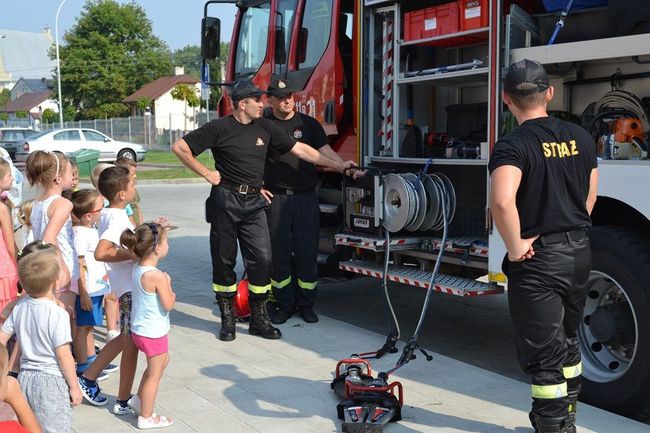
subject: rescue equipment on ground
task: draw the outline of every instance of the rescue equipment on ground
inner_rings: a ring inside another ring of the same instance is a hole
[[[355,354],[338,362],[331,387],[342,400],[337,406],[338,417],[343,421],[343,431],[350,433],[367,432],[382,432],[385,423],[401,420],[401,408],[403,404],[403,385],[397,381],[389,382],[389,376],[415,358],[417,350],[430,362],[433,358],[416,342],[425,318],[444,252],[441,248],[434,266],[421,312],[415,331],[404,347],[401,355],[393,368],[373,376],[369,359],[378,359],[387,353],[398,353],[396,345],[401,335],[399,324],[387,289],[387,277],[390,258],[390,234],[403,230],[442,230],[442,245],[446,244],[448,236],[448,227],[454,215],[456,203],[455,191],[449,178],[443,174],[427,174],[431,158],[419,174],[407,173],[400,174],[390,173],[380,177],[379,191],[383,191],[381,205],[383,212],[381,223],[384,228],[386,247],[382,283],[383,297],[390,316],[389,333],[383,346],[378,351]]]

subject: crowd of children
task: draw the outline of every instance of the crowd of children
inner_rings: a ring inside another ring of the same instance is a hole
[[[166,219],[144,224],[135,187],[136,166],[134,161],[120,159],[114,164],[101,164],[91,175],[94,189],[78,189],[78,170],[62,153],[36,151],[29,155],[26,165],[27,179],[40,190],[34,200],[24,202],[18,210],[18,217],[24,228],[22,250],[17,250],[10,208],[0,203],[0,399],[13,408],[24,431],[62,433],[72,430],[73,408],[85,399],[94,406],[105,406],[108,402],[97,383],[119,367],[110,363],[122,352],[119,368],[119,392],[112,412],[118,415],[136,413],[138,429],[165,428],[173,423],[171,418],[155,414],[153,410],[160,379],[169,360],[168,351],[169,312],[176,301],[170,277],[157,269],[158,262],[168,253]],[[9,164],[0,157],[0,193],[11,188],[13,177]],[[147,364],[136,395],[132,394],[139,350],[146,354]],[[94,328],[104,323],[105,310],[107,331],[106,345],[100,350],[95,347]],[[17,379],[6,376],[18,370]]]

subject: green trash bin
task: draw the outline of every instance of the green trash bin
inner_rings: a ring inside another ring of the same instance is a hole
[[[79,177],[84,178],[89,178],[91,173],[97,165],[100,153],[99,151],[90,149],[81,149],[70,154],[70,159],[76,162],[79,172]]]

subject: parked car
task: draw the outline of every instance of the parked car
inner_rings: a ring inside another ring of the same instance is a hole
[[[81,149],[91,149],[100,151],[99,162],[113,162],[120,157],[141,161],[145,158],[146,150],[142,145],[114,140],[100,132],[92,129],[82,128],[65,128],[45,131],[33,136],[24,142],[22,149],[18,149],[16,153],[16,161],[25,161],[28,154],[36,150],[59,151],[65,154],[70,154]]]
[[[20,146],[28,139],[37,134],[37,131],[29,128],[15,127],[2,127],[0,130],[0,147],[4,148],[9,154],[12,160],[15,161],[15,156],[18,146]]]

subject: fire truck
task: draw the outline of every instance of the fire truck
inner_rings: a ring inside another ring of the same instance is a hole
[[[650,178],[650,163],[647,159],[648,105],[650,94],[650,34],[620,28],[628,17],[618,19],[612,5],[567,11],[548,6],[563,1],[450,0],[238,0],[236,17],[225,72],[225,81],[250,79],[264,89],[272,79],[284,78],[296,92],[297,110],[319,119],[338,154],[366,168],[366,176],[355,181],[323,171],[319,194],[321,205],[321,237],[319,263],[350,272],[428,289],[434,261],[442,256],[441,273],[432,284],[436,292],[465,297],[504,294],[506,279],[500,266],[507,251],[490,217],[488,160],[495,141],[517,125],[502,104],[500,91],[504,70],[511,63],[528,57],[546,65],[556,95],[549,108],[552,114],[581,124],[591,131],[600,156],[598,200],[592,216],[593,264],[580,331],[584,379],[582,399],[591,404],[637,418],[650,417],[650,192],[645,188]],[[202,55],[209,60],[219,56],[219,19],[207,15],[211,1],[206,4],[202,30]],[[217,106],[221,116],[232,112],[231,102],[226,93]]]

